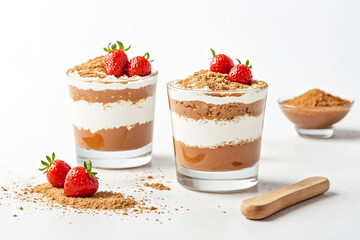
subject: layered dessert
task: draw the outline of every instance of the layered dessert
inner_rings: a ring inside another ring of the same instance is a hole
[[[201,70],[183,79],[172,81],[167,84],[168,96],[172,125],[174,152],[178,182],[183,186],[192,190],[211,192],[226,192],[247,189],[257,184],[261,143],[265,106],[267,94],[267,84],[263,81],[253,79],[251,67],[248,59],[244,64],[240,61],[235,65],[232,59],[223,54],[217,54],[211,49],[213,57],[211,61],[209,70]]]
[[[202,70],[184,79],[169,83],[168,92],[173,132],[174,149],[176,162],[182,166],[196,170],[207,171],[230,171],[244,169],[255,165],[259,160],[265,105],[267,93],[267,85],[264,81],[251,80],[251,85],[228,81],[228,74],[219,73],[208,70]]]
[[[318,89],[312,89],[303,94],[293,98],[280,101],[280,105],[282,110],[287,117],[298,127],[304,129],[327,129],[332,127],[332,125],[338,122],[347,115],[350,109],[352,102],[346,99],[341,98],[330,94]]]
[[[107,55],[97,57],[68,70],[67,74],[69,81],[69,88],[71,99],[72,112],[75,141],[78,148],[87,150],[107,152],[131,151],[141,149],[137,154],[131,153],[132,157],[150,152],[152,139],[157,71],[151,69],[150,63],[144,67],[144,57],[136,57],[128,61],[124,51],[120,49],[120,59],[115,51],[110,49]],[[126,58],[125,65],[121,62],[124,55]],[[127,155],[121,154],[126,158]],[[96,167],[96,162],[93,161]]]

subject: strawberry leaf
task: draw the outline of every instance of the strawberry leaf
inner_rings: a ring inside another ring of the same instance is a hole
[[[92,172],[92,163],[90,159],[89,162],[89,163],[84,162],[84,167],[86,171],[89,175],[89,176],[94,179],[98,179],[100,178],[96,177],[97,172]]]
[[[237,58],[236,59],[238,62],[240,66],[241,62],[238,58]]]
[[[49,163],[42,160],[41,159],[41,163],[46,166],[47,166],[51,165]]]
[[[150,56],[149,52],[147,52],[144,54],[144,58],[149,62],[153,62],[155,60],[149,60]]]
[[[149,52],[147,52],[144,54],[144,58],[147,60],[149,60],[150,54],[149,56]]]
[[[124,46],[122,42],[118,41],[115,42],[117,43],[109,43],[108,47],[106,48],[107,47],[102,48],[105,49],[103,50],[107,52],[111,52],[111,51],[119,49],[120,50],[126,51],[130,49],[131,45],[128,48],[124,49]]]
[[[123,42],[117,41],[118,45],[120,50],[124,50],[124,45],[121,43]]]
[[[212,49],[210,49],[214,58],[216,55],[215,51],[211,48]]]
[[[111,51],[110,48],[111,43],[110,42],[107,48],[106,47],[102,48],[105,50],[103,51],[110,52]]]
[[[85,161],[84,164],[83,164],[85,169],[87,170],[88,166],[87,168],[87,163]]]
[[[53,152],[51,156],[51,159],[50,157],[46,155],[47,162],[42,160],[41,161],[42,165],[44,166],[43,168],[39,168],[40,171],[45,171],[44,173],[48,172],[47,171],[47,170],[55,159],[55,153]]]

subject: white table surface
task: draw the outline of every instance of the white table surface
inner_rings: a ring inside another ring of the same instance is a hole
[[[150,51],[152,58],[156,60],[152,65],[159,70],[155,121],[153,162],[145,167],[125,170],[99,170],[101,189],[108,189],[107,184],[118,187],[122,193],[142,197],[132,192],[141,177],[153,174],[155,182],[165,176],[164,184],[170,186],[172,191],[156,191],[150,196],[154,205],[167,205],[170,213],[162,215],[148,214],[135,216],[78,214],[55,209],[51,210],[35,209],[35,205],[0,199],[0,239],[218,239],[360,239],[360,122],[358,64],[360,33],[359,1],[304,1],[239,1],[226,1],[219,7],[217,2],[183,1],[171,4],[167,1],[156,1],[150,5],[148,1],[106,2],[92,2],[85,6],[77,1],[41,1],[37,4],[27,1],[7,1],[6,6],[1,8],[0,21],[6,24],[1,28],[5,34],[0,43],[2,75],[0,126],[0,186],[9,186],[15,181],[25,184],[37,184],[45,181],[45,177],[37,169],[40,165],[40,159],[54,151],[60,159],[68,161],[72,166],[76,165],[67,89],[64,73],[66,69],[102,53],[102,47],[110,41],[122,40],[125,45],[132,44],[132,55]],[[270,87],[266,111],[258,186],[245,192],[229,194],[211,194],[185,190],[176,181],[169,116],[165,85],[167,81],[185,76],[208,65],[210,54],[209,47],[252,61],[254,77],[268,81]],[[347,117],[336,126],[336,133],[332,139],[320,140],[300,138],[292,125],[281,112],[276,102],[279,97],[301,93],[315,87],[355,99],[355,104]],[[240,205],[243,200],[298,181],[311,176],[324,176],[329,178],[331,185],[327,193],[284,210],[262,221],[247,220],[240,212]],[[138,12],[139,19],[123,25],[115,33],[109,22],[124,23],[133,18],[134,9]],[[132,10],[119,14],[113,4]],[[149,25],[156,29],[142,29],[145,17]],[[216,18],[212,17],[214,12],[221,14]],[[23,211],[17,210],[20,205],[25,206]]]
[[[297,239],[324,238],[335,239],[339,237],[348,238],[360,235],[360,186],[360,162],[360,131],[356,127],[360,118],[360,111],[356,105],[342,123],[338,124],[334,138],[325,140],[307,139],[298,136],[292,126],[281,113],[274,99],[269,98],[266,114],[260,169],[260,181],[257,187],[241,193],[225,194],[213,194],[190,191],[181,187],[176,181],[169,122],[163,119],[166,124],[156,125],[153,160],[151,164],[139,168],[124,170],[99,170],[101,189],[107,189],[106,184],[118,186],[123,193],[138,196],[132,190],[142,177],[149,175],[155,176],[154,182],[159,181],[170,187],[172,191],[155,191],[150,197],[154,205],[167,205],[171,213],[162,215],[148,214],[135,216],[111,215],[94,215],[70,213],[62,214],[62,210],[35,210],[36,205],[13,202],[9,205],[7,200],[0,200],[0,227],[8,239],[19,239],[31,236],[31,239],[45,239],[47,234],[62,229],[61,234],[54,234],[52,239],[60,239],[64,236],[93,239],[111,236],[134,237],[145,237],[149,239],[178,239],[191,238],[226,239],[244,237],[255,239],[266,236],[273,236],[280,239],[291,237]],[[43,126],[33,121],[35,128],[27,132],[21,132],[10,127],[2,129],[2,134],[8,138],[0,140],[9,143],[2,151],[2,166],[0,170],[1,185],[8,186],[15,181],[25,184],[37,184],[45,181],[45,176],[38,172],[39,160],[54,150],[60,158],[75,164],[70,123],[65,120],[61,122],[57,121],[52,123],[44,120],[49,123]],[[329,178],[331,185],[329,192],[317,197],[288,208],[262,221],[247,220],[240,212],[240,204],[242,200],[293,183],[310,176],[324,176]],[[164,99],[159,99],[157,108],[165,108],[159,111],[167,119],[165,94],[159,94]],[[18,206],[24,206],[24,211],[17,210]],[[20,137],[22,144],[16,144]],[[33,141],[42,138],[41,143]],[[24,130],[28,125],[24,121]],[[57,129],[67,129],[62,132]],[[17,214],[17,219],[11,216]],[[165,87],[159,87],[159,91]]]

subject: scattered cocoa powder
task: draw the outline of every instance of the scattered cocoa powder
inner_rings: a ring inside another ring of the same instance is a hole
[[[26,204],[37,204],[32,209],[51,211],[57,209],[61,210],[62,214],[72,213],[83,214],[91,214],[93,215],[102,213],[111,216],[114,214],[130,215],[137,218],[139,214],[154,213],[157,215],[170,214],[171,213],[170,208],[166,205],[159,204],[156,206],[152,206],[152,201],[149,197],[152,191],[145,191],[141,188],[143,184],[133,186],[138,189],[142,189],[143,194],[137,200],[132,196],[125,197],[120,193],[109,191],[105,191],[97,192],[93,197],[79,198],[69,198],[64,195],[62,188],[55,188],[48,183],[40,184],[35,186],[31,185],[15,184],[15,182],[7,188],[0,186],[0,197],[8,201],[12,199],[11,204],[16,204],[14,208],[26,213],[26,210],[30,208],[19,204],[19,202]],[[158,190],[170,190],[170,188],[158,183],[157,183],[147,185]],[[150,175],[144,175],[140,179],[154,179],[156,178]],[[12,216],[18,217],[18,215],[15,211]],[[166,200],[163,198],[159,198],[157,199]],[[109,184],[105,184],[105,186],[109,186]]]
[[[148,184],[150,183],[145,183],[144,186],[153,188],[157,190],[171,190],[171,188],[166,186],[161,183],[152,183]]]
[[[105,73],[103,61],[104,61],[104,56],[100,56],[93,59],[91,59],[84,63],[79,65],[72,68],[67,71],[67,74],[75,72],[78,72],[79,76],[87,78],[92,77],[104,78],[107,77],[107,74]]]
[[[283,101],[282,104],[294,106],[313,107],[329,107],[342,106],[350,103],[350,101],[341,98],[330,94],[318,89],[312,89],[301,95],[289,100]]]
[[[118,209],[125,210],[133,208],[138,205],[138,202],[130,198],[126,198],[120,193],[109,191],[101,191],[94,194],[93,196],[84,198],[70,198],[65,196],[62,188],[54,188],[50,183],[45,183],[36,186],[29,191],[32,193],[37,193],[41,194],[45,197],[58,203],[63,206],[69,206],[78,209],[84,209],[107,210],[116,210]]]
[[[201,89],[208,88],[214,91],[235,91],[241,89],[246,89],[251,87],[262,88],[268,87],[266,83],[262,81],[253,80],[251,85],[247,85],[239,83],[228,81],[228,75],[220,73],[213,72],[209,70],[201,70],[196,72],[192,75],[182,80],[177,81],[176,84],[188,89]]]

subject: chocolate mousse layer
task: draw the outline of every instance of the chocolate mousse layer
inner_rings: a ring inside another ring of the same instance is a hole
[[[155,94],[156,84],[152,84],[147,86],[141,87],[137,89],[133,89],[127,88],[119,90],[114,90],[110,89],[99,91],[95,91],[91,89],[80,89],[74,86],[69,85],[70,96],[74,101],[78,101],[83,100],[89,102],[105,103],[104,104],[116,102],[123,100],[126,101],[131,101],[135,103],[139,101]]]
[[[216,147],[207,148],[202,147],[188,146],[182,142],[178,141],[173,138],[175,158],[177,163],[181,165],[192,169],[204,171],[227,171],[238,170],[250,167],[256,164],[259,160],[260,156],[261,138],[251,141],[246,141],[236,144],[229,144]]]
[[[103,151],[114,151],[131,150],[141,148],[152,142],[153,122],[151,121],[143,124],[138,123],[132,126],[125,126],[117,128],[107,129],[102,129],[93,133],[88,130],[78,129],[75,125],[74,128],[75,141],[78,146],[83,148],[88,149]]]
[[[207,103],[200,101],[180,101],[172,99],[169,99],[169,103],[172,111],[183,117],[191,118],[195,120],[203,119],[224,120],[230,120],[236,117],[241,116],[247,115],[256,117],[263,113],[265,106],[265,98],[252,103],[248,104],[234,102],[225,104],[215,104]]]

